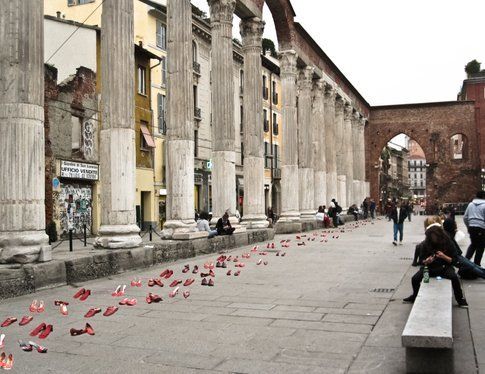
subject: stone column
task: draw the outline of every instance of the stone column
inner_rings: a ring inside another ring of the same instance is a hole
[[[136,224],[135,207],[135,180],[136,162],[135,158],[134,81],[135,72],[134,55],[133,0],[120,0],[118,1],[108,1],[103,4],[102,16],[101,45],[101,101],[102,121],[100,155],[101,207],[101,225],[94,246],[104,248],[131,248],[140,245],[142,241],[138,233],[140,229]]]
[[[236,198],[235,162],[236,164],[234,113],[234,84],[232,35],[233,15],[235,8],[236,0],[208,0],[210,10],[212,41],[212,152],[213,167],[212,172],[212,182],[213,220],[220,218],[228,209],[231,222],[235,224]]]
[[[268,227],[269,223],[265,214],[264,187],[264,152],[263,145],[264,138],[263,125],[262,70],[261,60],[262,42],[264,22],[257,17],[242,20],[240,24],[244,57],[244,111],[243,115],[244,125],[244,182],[245,186],[244,213],[242,224],[248,228],[255,229]]]
[[[360,177],[362,188],[361,186],[362,192],[362,201],[366,197],[368,197],[370,193],[370,187],[369,182],[366,181],[366,175],[365,168],[366,164],[365,159],[366,157],[365,138],[364,134],[366,119],[362,117],[360,121],[359,134],[359,138],[360,146],[359,150],[360,158]],[[373,197],[378,199],[380,197]]]
[[[345,102],[341,97],[337,97],[335,107],[335,137],[337,160],[337,201],[342,208],[347,208],[346,193],[346,181],[344,149],[344,110]]]
[[[313,88],[313,109],[312,114],[314,149],[313,155],[314,167],[314,209],[318,208],[318,206],[327,204],[327,195],[326,150],[325,141],[326,143],[326,132],[324,120],[324,107],[325,103],[324,96],[324,89],[325,83],[323,79],[319,79],[315,84]]]
[[[325,152],[326,160],[327,182],[327,199],[326,204],[328,209],[331,199],[337,199],[337,169],[336,154],[335,119],[335,97],[336,93],[334,89],[331,85],[325,85],[325,94],[324,98],[325,102],[324,109],[325,137]]]
[[[207,236],[208,232],[197,232],[194,216],[194,117],[192,57],[192,8],[190,0],[167,0],[167,24],[168,38],[167,53],[169,57],[168,62],[168,72],[167,125],[166,160],[167,186],[167,220],[164,225],[165,236],[174,239],[190,239]]]
[[[353,109],[351,105],[347,104],[345,107],[344,120],[344,134],[343,138],[344,164],[346,175],[346,195],[347,205],[349,206],[358,202],[354,200],[353,193],[353,158],[352,135],[352,125]]]
[[[281,188],[282,213],[278,223],[300,223],[299,202],[299,197],[297,192],[299,188],[298,163],[298,138],[297,117],[296,98],[297,56],[296,52],[292,50],[280,52],[280,72],[282,95],[282,139]]]
[[[315,211],[314,208],[314,172],[312,159],[313,147],[312,109],[312,83],[314,68],[307,66],[301,72],[299,78],[299,86],[300,92],[298,100],[298,150],[299,184],[299,204],[301,220],[314,220]]]
[[[0,1],[0,88],[0,168],[1,172],[0,203],[0,263],[23,263],[50,260],[50,248],[45,230],[45,191],[44,180],[45,176],[44,153],[44,99],[43,2],[35,0]]]
[[[361,163],[360,159],[361,157],[360,153],[359,130],[359,115],[357,111],[352,117],[351,125],[352,127],[352,137],[353,159],[353,193],[354,201],[359,207],[363,200],[361,190],[361,181],[360,172]]]

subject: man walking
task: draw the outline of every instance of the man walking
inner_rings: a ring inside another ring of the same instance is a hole
[[[407,217],[407,209],[401,205],[401,202],[397,202],[393,208],[390,213],[390,217],[393,221],[393,245],[397,247],[397,235],[399,231],[399,244],[402,245],[403,237],[403,230],[404,222]]]
[[[467,259],[471,259],[474,254],[474,263],[480,266],[485,246],[485,191],[479,191],[476,195],[476,197],[468,206],[465,212],[463,219],[469,233],[471,243],[467,250],[466,257]]]

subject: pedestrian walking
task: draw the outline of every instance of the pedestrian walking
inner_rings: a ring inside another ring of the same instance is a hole
[[[469,234],[471,243],[468,249],[465,257],[468,259],[474,258],[474,263],[480,266],[485,246],[485,191],[478,191],[475,198],[468,206],[465,212],[463,219]]]
[[[411,218],[413,214],[413,210],[414,208],[412,202],[408,202],[407,204],[407,208],[408,218],[409,222],[411,222]]]
[[[370,206],[369,206],[371,218],[374,219],[375,219],[376,205],[376,203],[374,199],[371,199],[370,202]]]
[[[369,207],[369,201],[367,197],[366,197],[362,203],[363,217],[365,219],[369,218],[368,217]]]
[[[390,213],[390,217],[393,222],[393,240],[392,244],[397,246],[397,235],[399,232],[399,244],[402,245],[403,237],[403,232],[404,222],[407,217],[407,211],[403,206],[402,208],[401,202],[397,202],[393,208]]]

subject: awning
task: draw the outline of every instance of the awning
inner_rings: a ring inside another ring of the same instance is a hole
[[[142,124],[140,126],[143,136],[148,147],[153,148],[155,148],[156,147],[154,141],[154,140],[149,130],[146,125]]]

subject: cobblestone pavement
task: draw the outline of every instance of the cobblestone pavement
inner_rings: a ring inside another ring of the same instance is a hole
[[[401,347],[400,336],[411,307],[400,300],[411,292],[410,277],[415,271],[410,265],[415,243],[423,239],[422,218],[415,216],[412,223],[405,222],[405,245],[395,247],[391,244],[392,225],[385,220],[378,220],[350,230],[348,223],[345,232],[329,233],[325,242],[320,229],[301,238],[306,246],[297,246],[296,235],[280,235],[275,238],[276,249],[265,255],[252,254],[238,277],[225,275],[226,269],[215,269],[215,287],[203,287],[198,273],[188,300],[179,295],[169,299],[169,283],[174,279],[187,279],[192,273],[182,274],[184,264],[197,265],[203,270],[204,262],[215,259],[217,255],[205,256],[77,285],[42,291],[35,294],[3,301],[0,305],[0,320],[10,316],[20,317],[30,314],[28,308],[33,298],[46,301],[46,312],[34,314],[34,321],[21,328],[17,323],[0,330],[6,335],[4,351],[15,356],[15,373],[193,373],[225,372],[242,373],[405,373],[404,351]],[[477,364],[485,364],[485,346],[483,313],[485,286],[481,280],[465,284],[472,319],[468,319],[468,311],[454,307],[455,360],[458,373],[475,373]],[[122,306],[114,316],[105,317],[99,314],[88,320],[82,316],[92,307],[105,308],[118,302],[111,294],[118,284],[128,284],[127,296],[138,298],[138,305],[132,307]],[[164,268],[172,268],[176,274],[162,288],[146,286],[147,279],[158,275]],[[29,332],[41,322],[53,323],[54,332],[45,341],[29,337]],[[49,349],[48,353],[22,352],[17,343],[18,339],[38,341]],[[94,327],[95,335],[69,336],[70,327],[83,328],[87,321]],[[90,288],[93,293],[84,303],[72,298],[79,287]],[[52,304],[57,299],[69,301],[69,316],[62,316]],[[159,294],[165,299],[159,304],[146,304],[145,297],[149,291]],[[286,257],[275,255],[282,239],[291,239]],[[130,280],[138,276],[143,279],[143,288],[129,287]],[[250,251],[251,247],[232,250],[227,254],[234,256]],[[470,323],[474,330],[476,357],[470,333]],[[267,264],[255,265],[261,257]],[[231,262],[228,267],[235,272],[235,263]]]

